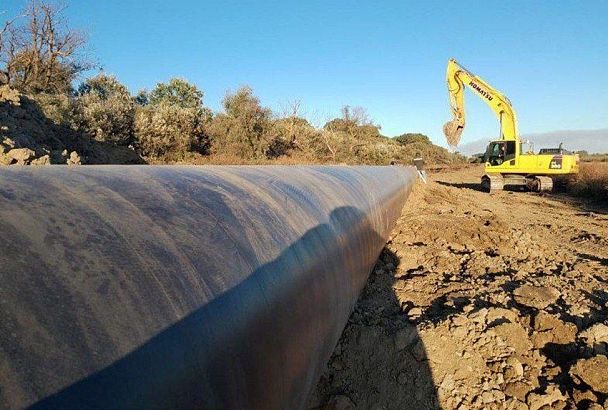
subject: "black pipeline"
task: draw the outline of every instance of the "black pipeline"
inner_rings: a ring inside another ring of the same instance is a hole
[[[338,340],[358,296],[415,182],[415,171],[404,167],[289,166],[215,167],[171,166],[0,167],[0,408],[228,408],[301,409]]]

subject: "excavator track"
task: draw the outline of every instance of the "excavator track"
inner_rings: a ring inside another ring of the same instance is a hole
[[[527,178],[527,186],[530,191],[537,192],[551,192],[553,189],[553,178],[546,176],[535,176]]]
[[[504,178],[500,175],[486,174],[481,177],[481,185],[483,190],[490,193],[498,191],[502,191],[504,187]]]

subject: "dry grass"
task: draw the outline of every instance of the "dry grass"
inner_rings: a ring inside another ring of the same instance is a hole
[[[590,163],[582,163],[579,174],[571,179],[568,184],[568,191],[577,196],[608,200],[608,162],[592,162]]]
[[[582,162],[608,162],[608,153],[601,154],[595,153],[597,154],[579,154]]]

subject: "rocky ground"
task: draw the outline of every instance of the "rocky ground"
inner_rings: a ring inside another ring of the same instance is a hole
[[[37,101],[5,86],[0,86],[0,166],[7,165],[40,165],[63,164],[73,165],[86,164],[127,164],[144,163],[142,159],[129,147],[122,147],[94,140],[88,136],[78,132],[68,125],[62,117],[61,112],[68,109],[61,105],[61,101],[56,101],[51,98],[45,104],[46,113],[38,100]],[[43,95],[38,97],[43,100]]]
[[[449,409],[608,409],[608,204],[589,204],[563,196],[504,191],[491,195],[476,190],[481,168],[468,169],[434,175],[428,185],[418,184],[353,313],[325,372],[310,399],[309,408],[416,409],[436,408]]]

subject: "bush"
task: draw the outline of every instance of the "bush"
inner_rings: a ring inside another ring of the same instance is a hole
[[[596,162],[594,163],[585,163],[581,164],[579,173],[575,176],[571,178],[568,184],[568,191],[575,195],[588,198],[592,198],[608,200],[608,163]]]
[[[135,103],[127,88],[111,76],[101,74],[85,81],[79,88],[77,94],[77,120],[78,128],[84,131],[98,141],[109,142],[119,145],[128,145],[133,141],[135,107]]]
[[[70,127],[74,126],[75,117],[77,116],[77,109],[75,101],[73,98],[65,94],[53,94],[41,93],[32,96],[33,100],[37,103],[41,110],[47,118],[55,124]]]
[[[280,156],[288,155],[297,150],[303,153],[309,151],[310,147],[310,139],[312,134],[316,133],[314,127],[310,125],[306,119],[293,115],[275,120],[273,124],[275,136],[269,147],[268,156],[272,158],[276,158]]]
[[[426,135],[418,133],[406,133],[399,136],[393,139],[402,145],[416,144],[423,144],[432,145],[431,141]]]
[[[154,89],[144,99],[142,91],[138,96],[139,99],[153,105],[159,105],[164,104],[171,105],[183,108],[203,108],[202,100],[203,96],[203,92],[199,90],[196,86],[183,79],[177,78],[171,78],[168,83],[158,83]]]
[[[160,83],[148,94],[140,92],[137,101],[141,101],[143,106],[138,107],[135,117],[135,133],[139,148],[143,155],[153,157],[163,157],[169,159],[183,159],[188,152],[208,153],[210,142],[206,132],[212,117],[211,111],[203,106],[202,102],[203,92],[193,85],[182,79],[172,79],[167,83]]]
[[[270,149],[279,136],[274,126],[271,111],[267,108],[261,106],[258,98],[253,95],[251,88],[243,87],[236,92],[225,97],[223,103],[225,112],[217,115],[214,119],[211,129],[213,141],[213,152],[234,155],[241,158],[249,158],[258,159],[275,155]]]
[[[191,151],[203,153],[207,152],[209,146],[205,131],[205,124],[209,120],[200,109],[192,108],[183,108],[166,104],[162,104],[158,106],[148,106],[138,109],[135,118],[135,133],[137,137],[138,145],[143,155],[154,157],[170,157],[174,159],[182,159],[186,153]]]

